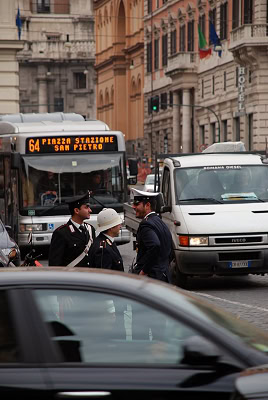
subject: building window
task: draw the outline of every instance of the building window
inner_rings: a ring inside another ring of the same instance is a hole
[[[235,80],[236,78],[235,83],[236,87],[238,87],[238,81],[239,73],[239,69],[240,68],[236,67],[236,73],[235,71],[236,75]]]
[[[151,98],[148,98],[147,101],[148,114],[151,114],[152,112]]]
[[[216,94],[215,93],[215,78],[213,74],[212,79],[212,95]]]
[[[227,2],[223,4],[221,4],[220,9],[220,39],[227,39],[228,23],[228,4]]]
[[[190,51],[194,51],[194,21],[189,21],[188,24],[187,29],[188,27],[188,49],[186,50]]]
[[[227,120],[223,120],[222,123],[222,131],[223,141],[226,142],[227,140]]]
[[[209,21],[211,21],[211,22],[214,26],[215,28],[216,26],[216,8],[215,8],[209,11]],[[209,37],[209,44],[211,45],[212,43]]]
[[[173,91],[170,91],[169,94],[169,106],[172,107],[173,107]]]
[[[180,42],[179,42],[180,44],[179,51],[184,52],[185,52],[185,25],[184,25],[180,27]]]
[[[202,80],[201,83],[201,98],[204,98],[204,80]]]
[[[248,71],[248,82],[251,83],[252,81],[252,71],[250,68]]]
[[[200,127],[200,149],[201,147],[201,146],[205,144],[205,127],[206,126],[202,125]]]
[[[168,57],[168,35],[166,34],[162,36],[162,65],[163,67],[167,65]]]
[[[64,99],[62,98],[55,98],[54,101],[54,112],[64,112]]]
[[[155,39],[154,42],[154,69],[157,70],[159,69],[159,39]]]
[[[164,149],[164,154],[168,154],[168,141],[167,130],[164,130],[164,136],[165,134],[164,139],[164,147],[163,151]]]
[[[236,118],[234,118],[234,125],[235,137],[235,141],[240,141],[240,118],[238,117]]]
[[[248,115],[248,147],[249,151],[253,150],[253,115],[252,113]]]
[[[224,88],[223,86],[224,91],[226,91],[227,79],[227,75],[225,70],[224,73],[223,80]]]
[[[147,44],[147,71],[148,73],[152,72],[152,43],[150,42],[148,43]]]
[[[172,55],[176,54],[177,50],[177,41],[176,39],[177,35],[177,31],[176,29],[172,31],[171,32],[171,46],[170,51],[171,55]]]
[[[211,134],[212,144],[216,142],[216,123],[212,123],[210,124],[211,130]]]
[[[86,89],[87,85],[86,84],[86,75],[82,72],[77,72],[79,73],[74,73],[74,89]]]
[[[167,104],[168,102],[167,97],[167,93],[165,92],[166,93],[161,93],[160,99],[161,105],[161,109],[163,109],[163,110],[167,109],[168,104]]]
[[[239,25],[239,1],[233,1],[232,4],[232,29],[234,29],[238,27]]]
[[[253,18],[253,0],[244,0],[244,24],[252,24]]]
[[[206,38],[206,21],[205,14],[201,15],[199,17],[199,27],[205,38]]]
[[[37,12],[40,13],[50,13],[50,0],[37,0]]]
[[[147,0],[147,13],[151,13],[152,11],[152,0]]]

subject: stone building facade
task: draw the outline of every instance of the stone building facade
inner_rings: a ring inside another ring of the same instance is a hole
[[[267,74],[268,52],[268,6],[266,0],[197,0],[193,1],[179,0],[146,0],[145,4],[144,19],[145,45],[145,76],[144,80],[145,112],[144,132],[145,142],[145,153],[151,158],[155,152],[199,152],[208,145],[218,141],[244,141],[247,150],[265,150],[268,122],[268,83]],[[206,40],[207,48],[211,48],[211,55],[201,59],[199,54],[198,39],[198,25]],[[210,21],[217,32],[221,46],[214,46],[209,37]],[[159,95],[159,112],[151,111],[151,98]]]
[[[144,81],[144,58],[143,60],[144,46],[143,22],[144,0],[94,0],[95,17],[96,49],[97,99],[97,118],[104,121],[114,130],[119,130],[123,132],[125,136],[128,155],[143,156],[143,131],[144,109],[143,93]]]
[[[23,49],[18,53],[20,86],[20,112],[75,112],[81,114],[87,119],[96,118],[95,89],[95,44],[93,0],[20,0],[19,3],[22,22],[21,40],[25,43]]]
[[[0,114],[13,113],[19,112],[19,69],[16,57],[17,52],[21,50],[23,45],[18,39],[18,36],[16,24],[16,10],[17,2],[14,0],[0,0]]]

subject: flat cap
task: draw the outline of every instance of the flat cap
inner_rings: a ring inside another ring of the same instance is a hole
[[[68,202],[69,207],[78,208],[82,205],[84,204],[88,204],[90,201],[90,191],[87,191],[82,197],[80,196],[81,197],[76,196],[74,197],[69,201]]]

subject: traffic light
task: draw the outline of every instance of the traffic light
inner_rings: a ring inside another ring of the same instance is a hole
[[[159,97],[158,95],[151,98],[151,110],[157,112],[159,111]]]

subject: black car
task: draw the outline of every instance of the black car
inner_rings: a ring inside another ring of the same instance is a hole
[[[17,254],[13,262],[15,266],[20,266],[21,264],[21,256],[19,247],[15,240],[11,238],[8,229],[10,227],[6,227],[0,219],[0,248],[4,254],[8,257],[9,254],[12,249],[15,248]]]
[[[33,268],[0,269],[0,389],[1,399],[21,396],[30,399],[83,398],[144,399],[230,399],[236,378],[242,370],[267,362],[268,338],[267,334],[244,322],[173,286],[146,278],[118,272],[83,268],[53,267]]]

